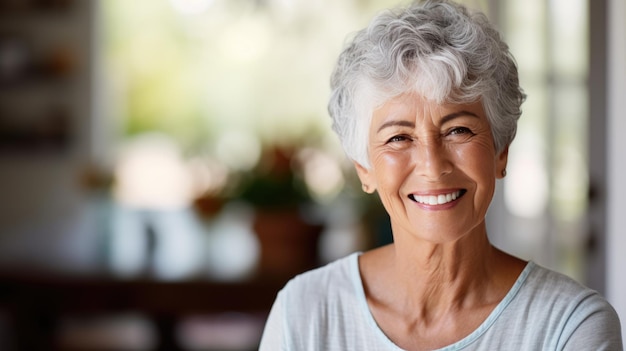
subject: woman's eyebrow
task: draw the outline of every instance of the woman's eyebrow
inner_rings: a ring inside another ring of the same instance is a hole
[[[470,116],[478,118],[480,118],[478,115],[472,112],[464,110],[456,112],[444,116],[441,118],[440,123],[442,125],[456,118],[463,116]]]
[[[377,133],[386,128],[395,126],[415,128],[415,123],[411,121],[405,120],[392,120],[382,124],[378,129]],[[463,116],[470,116],[480,118],[478,115],[469,111],[464,110],[456,112],[443,116],[440,121],[440,124],[444,124],[456,118]]]
[[[390,127],[394,126],[409,127],[413,128],[415,127],[415,123],[411,121],[405,120],[392,120],[382,124],[379,128],[378,131],[379,132],[384,129]]]

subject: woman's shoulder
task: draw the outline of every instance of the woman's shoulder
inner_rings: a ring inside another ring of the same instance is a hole
[[[529,262],[527,269],[527,276],[523,286],[519,293],[518,300],[528,308],[534,309],[538,313],[551,313],[553,317],[556,315],[572,317],[578,316],[582,318],[587,315],[600,312],[603,313],[614,314],[614,310],[607,300],[598,292],[586,286],[572,278],[564,274],[542,266],[533,262]]]
[[[528,276],[526,279],[526,288],[531,290],[533,294],[546,297],[562,298],[566,297],[573,298],[578,297],[583,298],[586,296],[594,296],[601,297],[598,292],[586,286],[569,276],[543,266],[531,261],[527,264]]]
[[[279,293],[271,311],[266,325],[261,350],[276,350],[318,350],[322,345],[329,346],[324,349],[343,349],[338,346],[355,341],[347,338],[356,335],[370,335],[361,331],[367,328],[367,320],[358,317],[363,315],[364,298],[356,285],[359,279],[358,262],[359,253],[355,253],[348,256],[329,263],[324,266],[298,275],[290,280]]]
[[[517,328],[520,332],[520,337],[533,336],[523,341],[535,345],[561,345],[557,349],[568,348],[564,345],[576,345],[574,349],[591,349],[595,350],[616,349],[616,344],[621,350],[620,323],[619,318],[611,305],[602,295],[566,275],[544,267],[530,261],[518,281],[521,286],[497,323],[502,328]],[[610,345],[607,349],[603,345]]]
[[[281,293],[302,299],[308,299],[309,301],[313,298],[327,297],[334,294],[338,294],[355,293],[354,289],[355,279],[359,279],[358,274],[358,257],[361,253],[357,252],[342,258],[338,259],[318,268],[302,273],[296,276],[289,281],[282,290]]]

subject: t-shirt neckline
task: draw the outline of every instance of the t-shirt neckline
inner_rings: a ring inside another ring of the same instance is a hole
[[[511,288],[502,300],[483,322],[471,333],[459,341],[436,350],[437,351],[448,351],[461,350],[481,337],[494,323],[519,292],[522,287],[535,266],[534,261],[529,261]],[[362,252],[356,252],[350,256],[350,275],[353,283],[360,308],[369,325],[377,336],[393,350],[400,351],[405,351],[391,341],[378,325],[374,318],[368,305],[360,272],[358,260]]]

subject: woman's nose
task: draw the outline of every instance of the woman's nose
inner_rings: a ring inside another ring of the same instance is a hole
[[[447,174],[451,173],[453,166],[449,156],[449,152],[445,148],[439,141],[433,141],[424,144],[420,144],[417,148],[416,155],[418,159],[416,165],[418,173],[422,176],[430,180],[436,180]]]

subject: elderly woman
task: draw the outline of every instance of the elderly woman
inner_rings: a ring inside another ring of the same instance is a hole
[[[516,64],[501,37],[482,14],[474,14],[459,5],[446,1],[428,1],[381,14],[355,37],[340,56],[332,80],[332,95],[329,108],[334,128],[357,171],[365,192],[378,194],[391,220],[394,243],[365,253],[356,253],[293,279],[280,292],[268,318],[260,350],[622,350],[619,320],[613,308],[597,293],[560,274],[508,254],[490,245],[484,220],[498,179],[505,177],[508,148],[514,137],[524,95],[519,85]]]

